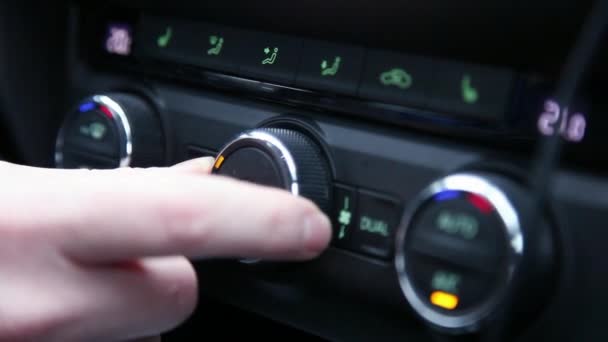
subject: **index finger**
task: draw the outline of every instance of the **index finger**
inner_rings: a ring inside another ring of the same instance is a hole
[[[96,184],[92,186],[72,188],[71,200],[79,202],[79,212],[65,217],[58,234],[65,234],[69,239],[60,239],[64,253],[79,260],[94,262],[111,262],[148,256],[183,255],[192,258],[226,257],[299,260],[314,258],[327,247],[331,236],[331,229],[329,219],[310,201],[281,190],[259,186],[218,176],[202,175],[164,170],[124,170],[117,171],[99,171],[80,174],[74,184]]]

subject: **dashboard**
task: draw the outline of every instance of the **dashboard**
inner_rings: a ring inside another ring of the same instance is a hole
[[[48,5],[30,1],[1,5],[4,25],[0,63],[5,79],[0,83],[1,151],[9,161],[60,168],[106,168],[167,166],[202,155],[216,158],[212,172],[281,189],[312,200],[333,220],[332,246],[318,259],[303,263],[279,263],[260,260],[196,260],[202,298],[200,307],[185,325],[166,335],[165,340],[192,340],[213,332],[229,338],[234,332],[217,327],[222,323],[259,337],[341,341],[398,340],[443,341],[604,341],[608,336],[602,325],[608,300],[604,256],[608,213],[607,101],[603,93],[608,74],[607,1],[531,1],[448,3],[440,1],[255,1],[147,1],[71,1]]]

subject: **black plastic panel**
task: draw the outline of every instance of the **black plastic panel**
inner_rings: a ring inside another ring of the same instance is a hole
[[[288,114],[314,121],[328,146],[334,164],[336,181],[366,188],[395,197],[404,205],[424,187],[437,178],[453,171],[487,160],[489,165],[499,162],[516,167],[525,163],[494,151],[441,139],[433,139],[404,130],[388,128],[367,123],[260,103],[155,82],[147,84],[162,101],[163,113],[176,139],[171,141],[176,157],[166,162],[171,164],[190,157],[190,145],[216,151],[239,132],[253,128],[263,122]],[[361,340],[428,339],[425,329],[409,312],[407,304],[401,296],[392,263],[333,248],[320,259],[310,263],[291,265],[249,267],[233,261],[212,261],[199,263],[202,291],[210,296],[331,340]],[[608,192],[605,181],[580,174],[563,173],[556,179],[555,200],[560,244],[566,260],[561,266],[559,289],[541,318],[523,332],[528,337],[520,341],[535,341],[534,336],[554,336],[556,341],[567,341],[583,327],[590,338],[602,337],[603,330],[593,330],[589,322],[602,317],[599,313],[608,298],[599,291],[591,292],[602,273],[593,267],[601,267],[596,258],[603,253],[603,221],[608,205],[603,194]],[[99,90],[141,85],[115,75],[86,72],[87,83],[75,95]],[[582,300],[588,309],[583,312],[579,310]],[[566,319],[571,324],[554,324]],[[200,320],[199,326],[204,330],[205,323]],[[198,323],[191,323],[187,326],[191,329]]]

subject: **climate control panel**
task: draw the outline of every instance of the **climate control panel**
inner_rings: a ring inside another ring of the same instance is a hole
[[[484,7],[482,16],[470,16],[479,9],[462,7],[461,16],[429,4],[424,11],[411,11],[409,2],[399,2],[400,10],[388,3],[338,8],[345,25],[337,25],[325,6],[304,1],[282,9],[280,3],[219,7],[212,4],[167,7],[158,1],[109,1],[96,3],[73,2],[69,16],[67,103],[56,142],[55,163],[60,168],[104,168],[169,166],[199,156],[214,157],[213,174],[277,188],[310,199],[330,216],[333,229],[331,246],[315,261],[291,263],[251,260],[196,260],[201,298],[208,297],[332,341],[606,341],[608,334],[603,326],[608,299],[604,259],[608,234],[605,226],[608,203],[604,147],[606,122],[598,113],[607,108],[602,96],[605,66],[593,66],[570,101],[556,93],[561,69],[581,27],[584,4],[546,11],[551,5],[525,8]],[[561,135],[562,164],[544,168],[538,148],[552,132]],[[176,341],[208,336],[209,317],[202,306]],[[382,11],[393,19],[377,21]],[[568,27],[549,24],[567,22]]]
[[[138,93],[109,92],[82,99],[66,117],[57,142],[57,167],[113,168],[169,165],[195,156],[191,151],[202,151],[215,159],[212,173],[262,185],[278,188],[309,199],[330,216],[333,228],[331,247],[325,255],[308,265],[292,265],[273,274],[259,260],[231,260],[206,281],[235,278],[236,284],[261,277],[264,285],[286,277],[292,286],[308,277],[315,283],[346,293],[353,289],[355,296],[401,312],[405,321],[416,322],[427,331],[448,338],[479,335],[502,327],[517,333],[534,322],[554,298],[562,266],[560,246],[562,239],[555,229],[549,212],[537,207],[526,185],[510,173],[483,169],[483,155],[455,147],[442,148],[419,141],[389,134],[375,134],[362,125],[349,127],[314,113],[269,112],[233,104],[228,111],[215,112],[224,99],[213,99],[197,102],[165,89],[163,103],[170,103],[171,112],[161,116],[160,109]],[[223,283],[206,291],[232,299],[231,287]],[[230,269],[236,273],[222,279]],[[162,127],[169,127],[173,132],[164,132]],[[202,265],[201,272],[209,272]]]

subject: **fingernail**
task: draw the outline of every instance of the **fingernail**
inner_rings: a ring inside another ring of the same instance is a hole
[[[318,254],[328,246],[331,235],[331,224],[328,218],[324,215],[315,213],[307,218],[305,221],[305,227],[303,234],[304,245],[307,251]]]
[[[202,157],[204,158],[199,158],[198,160],[200,164],[200,167],[206,170],[210,170],[213,166],[215,162],[215,159],[212,157]]]
[[[203,157],[190,160],[174,165],[174,169],[175,168],[198,171],[205,172],[209,172],[211,169],[215,161],[213,157]]]

